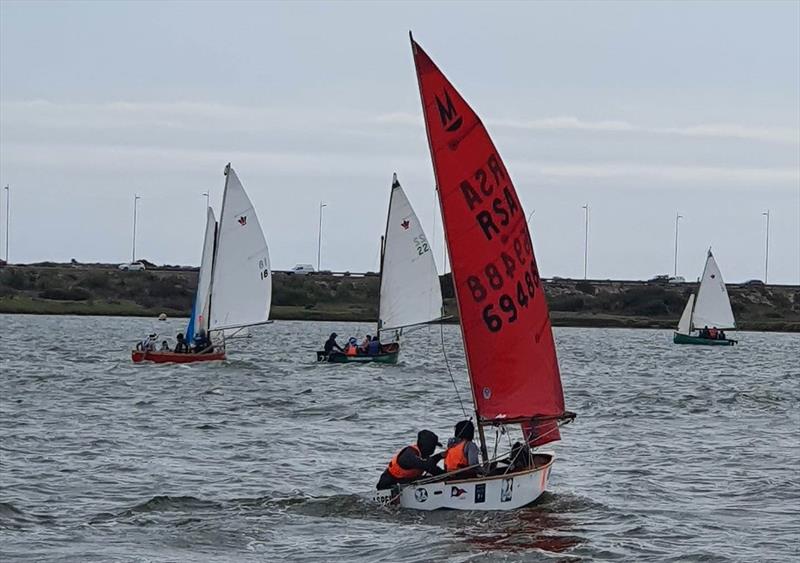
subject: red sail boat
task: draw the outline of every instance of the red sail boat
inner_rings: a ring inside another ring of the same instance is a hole
[[[442,508],[481,510],[511,510],[534,502],[546,488],[555,456],[532,448],[560,439],[559,426],[574,419],[574,413],[566,412],[550,319],[525,215],[509,173],[481,120],[425,52],[412,38],[411,42],[456,295],[481,448],[484,476],[461,480],[457,472],[404,486],[396,496],[403,507],[427,510]],[[518,425],[523,432],[517,448],[489,459],[484,428],[512,430]]]

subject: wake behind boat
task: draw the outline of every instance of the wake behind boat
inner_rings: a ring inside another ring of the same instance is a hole
[[[696,300],[694,294],[690,295],[679,322],[677,330],[673,336],[673,342],[677,344],[691,344],[715,346],[733,346],[737,340],[727,338],[724,329],[735,329],[736,325],[726,287],[717,264],[709,248]]]
[[[446,464],[451,457],[464,459],[471,436],[461,439],[458,428],[473,425],[467,420],[456,426],[455,443],[444,454],[446,473],[423,479],[421,466],[402,466],[410,448],[426,464],[437,458],[431,455],[438,438],[427,430],[420,431],[416,444],[398,451],[379,481],[376,499],[414,509],[511,510],[534,502],[546,489],[555,458],[554,453],[534,453],[531,449],[560,439],[559,427],[576,417],[565,409],[558,364],[548,311],[524,211],[506,167],[480,119],[412,37],[411,42],[458,305],[468,371],[480,441],[480,462],[470,467],[458,462],[454,470]],[[500,446],[500,435],[521,431],[521,439],[508,452],[489,456],[485,428],[495,429],[495,453]],[[451,448],[464,448],[464,454]]]
[[[174,350],[157,350],[155,334],[132,350],[133,362],[184,363],[224,360],[226,356],[225,340],[247,334],[247,327],[268,323],[271,303],[272,281],[268,247],[255,210],[236,173],[228,163],[225,169],[225,183],[219,224],[210,206],[207,211],[207,221],[197,288],[185,339],[180,334]]]
[[[375,346],[365,341],[361,347],[351,339],[344,348],[334,347],[336,334],[332,334],[333,342],[329,339],[324,350],[317,352],[317,360],[338,363],[396,363],[400,352],[400,337],[405,329],[441,320],[442,316],[442,298],[440,281],[432,251],[421,224],[397,178],[394,173],[390,195],[385,234],[381,242],[380,291],[379,318]],[[393,342],[381,343],[381,334],[393,333]]]

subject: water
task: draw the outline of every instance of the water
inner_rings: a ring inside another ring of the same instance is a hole
[[[256,329],[251,339],[238,341],[226,363],[186,366],[132,365],[126,343],[157,325],[161,333],[182,331],[184,322],[123,318],[0,316],[4,329],[0,349],[0,559],[80,561],[319,561],[345,557],[350,561],[750,560],[781,561],[799,558],[800,527],[800,335],[740,333],[741,346],[730,348],[674,346],[668,330],[556,329],[567,406],[580,417],[563,431],[549,492],[535,505],[512,513],[413,512],[373,505],[367,497],[390,456],[425,426],[446,437],[462,414],[442,361],[439,327],[421,330],[408,337],[400,366],[315,365],[313,352],[330,332],[362,334],[372,327],[360,324],[280,322]],[[458,328],[445,326],[443,336],[462,396],[468,397]]]

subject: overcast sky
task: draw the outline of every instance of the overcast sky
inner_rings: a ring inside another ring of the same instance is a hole
[[[589,278],[639,278],[673,271],[675,212],[681,212],[678,274],[698,278],[710,245],[728,282],[764,277],[765,210],[771,210],[770,282],[800,284],[800,2],[670,3],[300,3],[10,2],[0,1],[0,184],[11,186],[11,261],[125,261],[130,258],[133,194],[140,193],[138,255],[158,263],[199,264],[208,189],[218,212],[227,161],[232,163],[257,208],[276,270],[316,261],[318,204],[325,200],[322,268],[353,271],[376,270],[392,173],[396,172],[435,246],[442,271],[441,229],[408,34],[409,29],[484,120],[514,179],[527,214],[535,210],[531,231],[543,276],[583,276],[584,204],[590,204]]]

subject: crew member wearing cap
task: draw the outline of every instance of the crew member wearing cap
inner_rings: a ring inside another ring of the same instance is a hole
[[[407,446],[398,451],[389,463],[386,469],[381,475],[376,487],[378,490],[387,489],[399,483],[408,483],[418,479],[426,473],[433,476],[440,475],[444,471],[436,465],[442,458],[442,453],[433,455],[437,446],[442,447],[436,434],[428,430],[422,430],[418,433],[416,444]]]

